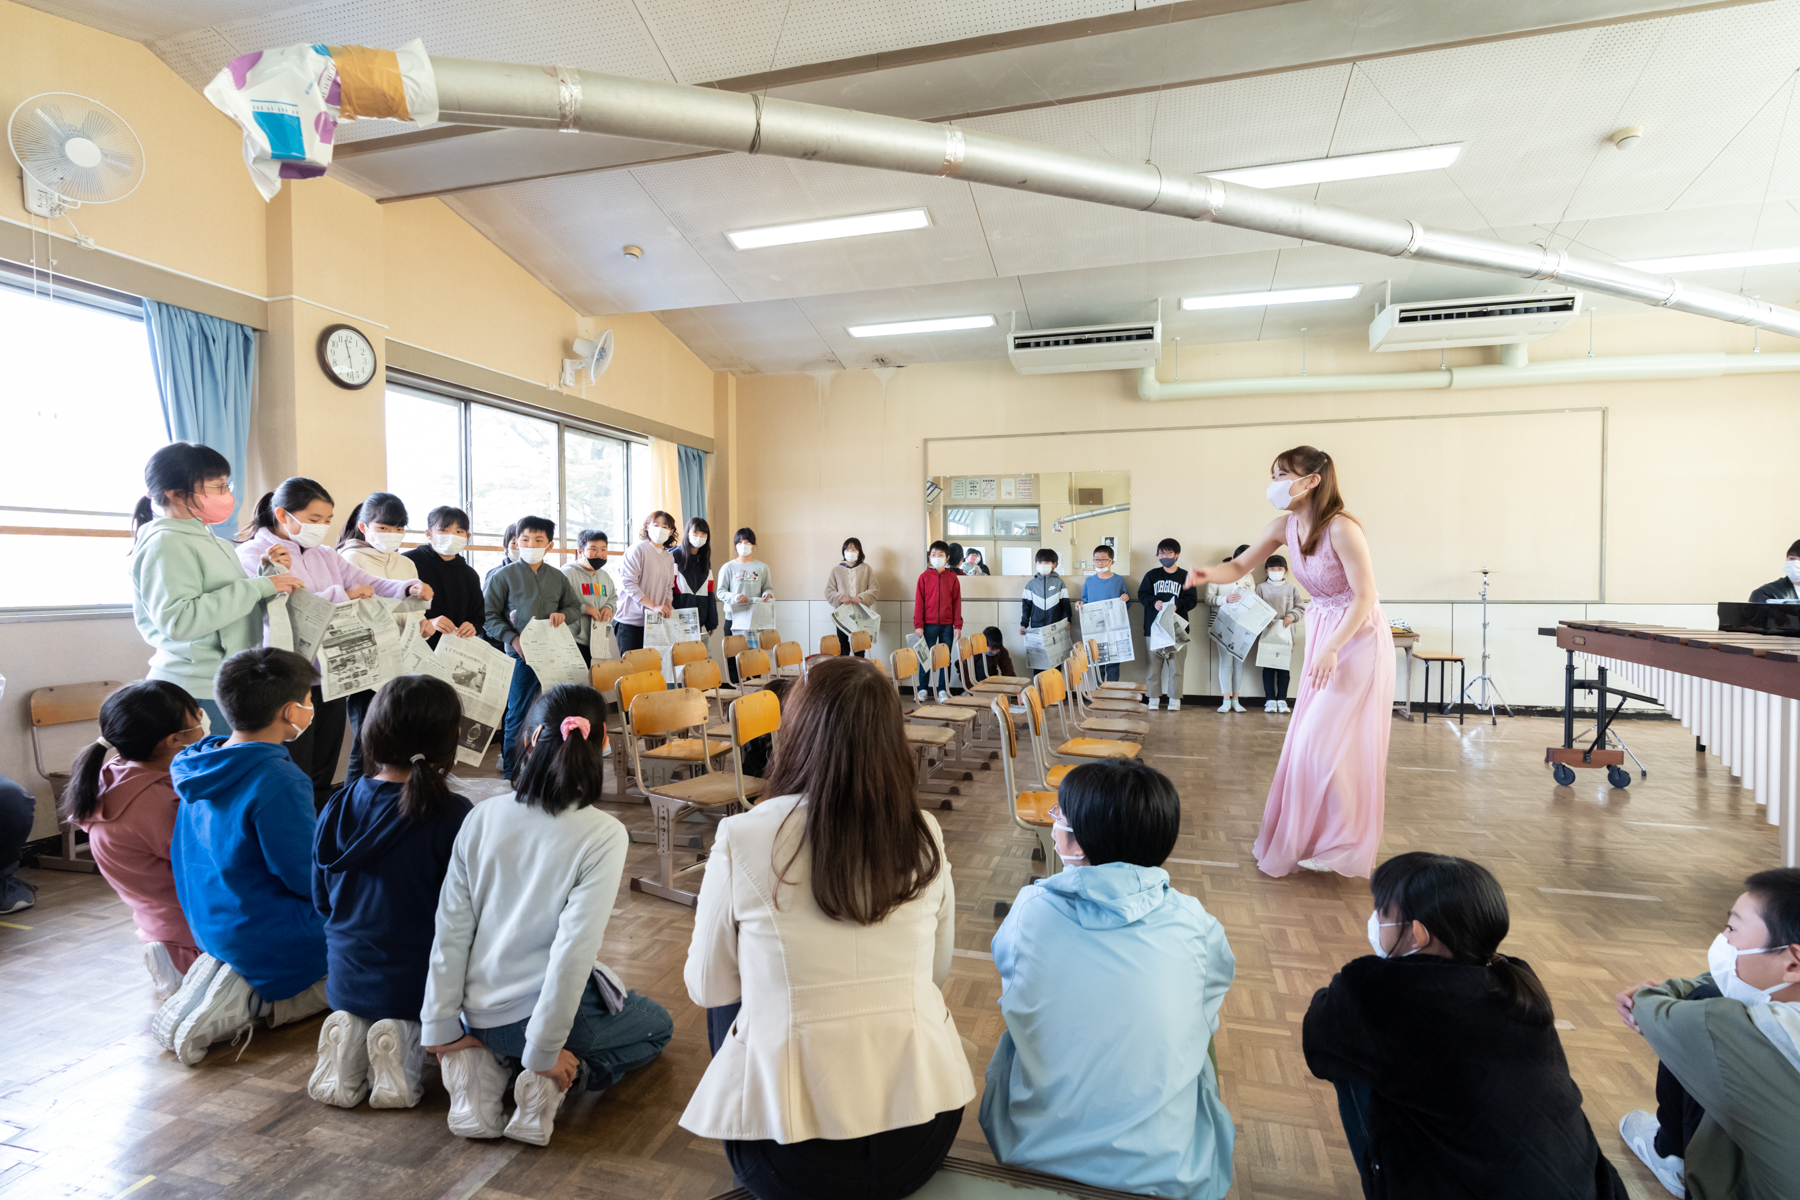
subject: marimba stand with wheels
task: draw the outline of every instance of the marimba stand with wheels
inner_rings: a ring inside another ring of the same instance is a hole
[[[1618,789],[1625,789],[1632,782],[1631,773],[1623,767],[1625,755],[1630,754],[1642,778],[1647,778],[1647,768],[1614,732],[1611,737],[1618,749],[1608,747],[1608,738],[1613,723],[1628,700],[1655,705],[1660,703],[1653,698],[1608,685],[1606,668],[1597,666],[1595,680],[1577,679],[1574,651],[1567,651],[1565,674],[1564,733],[1563,746],[1546,748],[1545,761],[1551,764],[1554,781],[1561,786],[1570,786],[1576,781],[1575,768],[1606,768],[1609,785]],[[1575,695],[1578,690],[1597,694],[1597,710],[1593,742],[1584,748],[1576,745],[1575,720]],[[1618,703],[1608,711],[1609,696],[1618,696]],[[1540,634],[1555,636],[1556,629],[1540,629]]]

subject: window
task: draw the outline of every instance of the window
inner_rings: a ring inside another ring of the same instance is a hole
[[[391,383],[386,392],[388,488],[404,500],[417,539],[431,508],[453,503],[470,513],[472,543],[497,548],[506,526],[524,515],[543,516],[557,523],[556,548],[572,551],[581,528],[606,530],[617,552],[630,544],[630,529],[648,510],[650,475],[648,446],[594,426],[463,395],[437,393],[423,380],[417,384]],[[498,549],[471,551],[470,561],[483,575],[502,560]],[[569,558],[555,554],[549,561],[560,566]]]
[[[142,482],[145,460],[168,440],[138,303],[39,285],[0,273],[0,360],[7,364],[5,437],[0,438],[0,526],[125,531]],[[0,610],[130,604],[129,542],[125,537],[0,535]]]
[[[948,538],[977,536],[986,537],[993,532],[991,525],[992,508],[948,508],[945,513],[945,530]]]

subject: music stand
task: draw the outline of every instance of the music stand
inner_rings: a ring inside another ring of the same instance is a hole
[[[1488,595],[1490,568],[1481,568],[1482,583],[1479,594],[1482,616],[1481,670],[1477,677],[1468,681],[1462,690],[1460,701],[1469,706],[1469,692],[1479,684],[1481,689],[1481,699],[1472,705],[1475,711],[1488,713],[1493,724],[1497,725],[1497,709],[1504,706],[1510,718],[1514,715],[1502,696],[1488,669],[1489,656],[1488,641]],[[1493,691],[1493,701],[1488,700],[1488,692],[1491,687]],[[1447,714],[1449,706],[1445,705],[1443,711]]]

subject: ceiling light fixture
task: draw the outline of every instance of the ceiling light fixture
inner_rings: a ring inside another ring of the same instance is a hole
[[[859,338],[885,336],[915,333],[929,333],[988,328],[996,324],[993,315],[978,315],[846,327],[851,336]]]
[[[1618,265],[1653,273],[1677,273],[1783,264],[1800,262],[1800,247],[1786,247],[1744,251],[1694,255],[1622,262]]]
[[[1336,286],[1188,297],[1182,298],[1181,307],[1186,311],[1263,306],[1348,299],[1357,295],[1361,289],[1360,285],[1342,285]]]
[[[922,228],[932,225],[926,208],[913,208],[726,232],[726,236],[736,249],[743,250]]]
[[[1445,168],[1456,160],[1463,146],[1459,143],[1325,158],[1204,173],[1214,178],[1262,189],[1400,174]]]

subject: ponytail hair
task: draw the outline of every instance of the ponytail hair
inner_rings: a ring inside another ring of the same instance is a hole
[[[62,793],[58,816],[67,823],[89,820],[100,807],[99,777],[110,752],[114,751],[126,762],[145,762],[155,757],[159,744],[170,735],[192,727],[200,721],[199,705],[185,690],[170,681],[140,680],[116,690],[101,706],[98,719],[100,738],[81,749],[70,768],[70,778]]]
[[[160,448],[147,461],[144,473],[146,495],[138,499],[132,512],[132,530],[134,534],[155,516],[154,508],[162,505],[167,494],[172,492],[187,502],[206,480],[222,478],[230,479],[231,464],[219,451],[200,443],[177,441]]]
[[[412,772],[402,788],[398,804],[399,815],[406,821],[426,821],[444,812],[454,798],[447,779],[455,763],[462,707],[457,692],[447,681],[428,675],[403,675],[383,685],[372,700],[361,727],[361,750],[366,772],[410,766]]]
[[[1329,522],[1340,514],[1353,521],[1357,519],[1346,510],[1340,490],[1334,462],[1328,453],[1310,446],[1299,446],[1284,452],[1276,457],[1273,465],[1285,469],[1301,478],[1315,474],[1320,476],[1320,484],[1306,494],[1306,502],[1310,529],[1298,550],[1304,557],[1315,554]]]
[[[279,532],[274,509],[281,508],[293,512],[303,509],[316,500],[322,500],[328,504],[336,504],[329,493],[315,480],[304,477],[288,477],[274,490],[266,493],[256,502],[251,523],[239,540],[244,542],[263,530]]]
[[[408,524],[408,513],[403,501],[392,493],[378,491],[372,493],[352,509],[345,521],[344,527],[336,544],[340,549],[353,540],[362,540],[362,535],[358,528],[361,523],[397,525],[403,528]]]
[[[549,689],[539,698],[519,735],[522,743],[535,735],[535,744],[518,746],[524,753],[513,779],[516,800],[554,816],[569,808],[585,808],[601,799],[605,769],[604,745],[608,705],[604,697],[589,686],[565,684]]]
[[[1529,1025],[1548,1026],[1554,1022],[1553,1007],[1544,985],[1528,965],[1497,952],[1509,930],[1510,920],[1503,888],[1487,869],[1469,860],[1430,852],[1409,852],[1392,857],[1375,869],[1370,887],[1376,909],[1406,923],[1417,921],[1451,952],[1454,962],[1486,966],[1490,979],[1490,990],[1510,1018]]]

